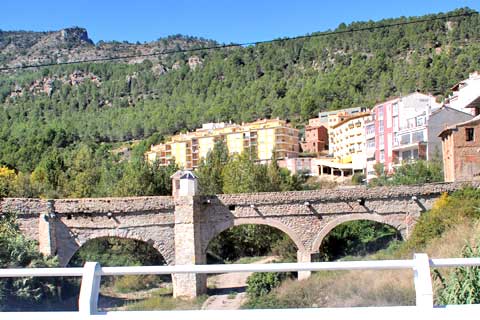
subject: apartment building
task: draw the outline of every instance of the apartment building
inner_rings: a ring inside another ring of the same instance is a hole
[[[329,174],[333,176],[338,175],[342,177],[349,176],[357,172],[364,172],[366,167],[365,124],[369,121],[371,116],[370,112],[366,111],[347,116],[341,121],[332,126],[329,132],[330,148],[332,151],[331,158],[317,159],[314,162],[318,169],[319,175]]]
[[[327,126],[327,131],[330,133],[333,127],[339,123],[351,117],[351,116],[359,114],[367,111],[367,109],[363,107],[355,107],[353,108],[342,109],[340,110],[323,112],[319,113],[319,118],[321,123],[325,123]],[[328,150],[328,154],[333,154],[333,144],[332,137],[329,137]]]
[[[272,157],[274,152],[277,159],[282,159],[288,157],[297,157],[299,150],[299,143],[298,130],[291,127],[286,121],[277,119],[263,119],[251,123],[247,123],[240,125],[228,123],[211,123],[205,124],[199,129],[193,132],[172,136],[170,140],[166,143],[154,146],[145,155],[146,159],[151,163],[156,161],[161,165],[168,165],[174,161],[180,167],[186,169],[193,169],[198,167],[202,159],[206,157],[213,148],[216,142],[221,141],[225,144],[230,154],[248,152],[251,156],[251,158],[261,162],[268,162]]]
[[[476,71],[469,75],[469,78],[462,81],[456,84],[451,88],[452,94],[446,99],[445,103],[450,107],[460,111],[472,114],[474,116],[480,115],[480,72]]]
[[[371,120],[366,123],[365,128],[367,163],[367,179],[374,176],[373,166],[377,163],[383,163],[386,173],[393,173],[395,163],[398,162],[398,155],[407,143],[401,143],[402,135],[415,134],[414,140],[416,144],[420,138],[420,133],[413,133],[417,127],[423,127],[433,110],[440,108],[441,104],[437,103],[433,96],[416,92],[403,97],[396,98],[378,104],[373,107]]]

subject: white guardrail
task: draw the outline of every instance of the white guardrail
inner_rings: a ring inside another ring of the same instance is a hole
[[[130,320],[157,319],[206,319],[210,320],[241,319],[258,319],[291,320],[300,317],[304,320],[311,319],[370,319],[404,319],[408,317],[427,319],[460,319],[464,317],[471,319],[480,319],[480,305],[459,305],[433,306],[433,290],[430,272],[430,268],[470,266],[480,266],[480,258],[429,259],[428,254],[415,254],[412,260],[391,260],[301,263],[211,265],[144,266],[134,267],[101,267],[99,263],[93,262],[87,262],[83,268],[44,268],[0,269],[0,277],[50,277],[61,276],[82,277],[81,287],[79,299],[79,311],[69,312],[0,312],[0,319],[13,319],[17,320],[30,319],[66,320],[81,319],[126,319]],[[97,307],[101,276],[154,274],[203,273],[265,272],[314,271],[339,270],[386,270],[389,269],[410,269],[414,271],[414,284],[416,295],[416,306],[382,307],[328,308],[266,309],[242,310],[199,310],[177,311],[99,311]]]

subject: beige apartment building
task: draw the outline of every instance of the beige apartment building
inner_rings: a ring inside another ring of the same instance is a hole
[[[240,125],[228,123],[211,123],[205,124],[199,129],[193,132],[172,136],[168,142],[162,144],[151,146],[151,150],[145,153],[146,160],[150,163],[157,162],[161,165],[168,165],[174,161],[180,167],[186,169],[194,169],[199,166],[202,158],[206,158],[208,154],[213,148],[216,142],[221,141],[225,144],[230,154],[240,154],[247,151],[251,156],[251,158],[260,162],[266,162],[271,160],[274,152],[277,159],[283,159],[289,157],[297,157],[299,150],[299,134],[298,130],[291,127],[286,121],[277,119],[262,119],[251,123],[247,123]]]
[[[326,174],[334,176],[335,175],[343,177],[352,175],[356,172],[364,172],[366,167],[365,125],[365,124],[371,117],[370,112],[360,112],[353,115],[343,115],[341,120],[332,125],[329,135],[330,142],[329,147],[331,151],[331,158],[315,159],[314,164],[318,169],[318,175],[322,176]]]

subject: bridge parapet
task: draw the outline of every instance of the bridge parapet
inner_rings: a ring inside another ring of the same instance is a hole
[[[295,202],[316,201],[334,202],[343,201],[355,201],[359,199],[386,199],[403,198],[415,196],[431,196],[435,197],[443,193],[450,193],[466,186],[480,187],[480,183],[469,183],[463,182],[461,183],[437,183],[418,185],[387,186],[368,188],[364,186],[352,187],[340,189],[327,189],[303,191],[279,192],[246,193],[242,194],[224,194],[213,197],[207,197],[213,204],[217,201],[227,205],[239,205],[282,204]]]
[[[118,213],[147,212],[164,211],[171,211],[173,214],[174,206],[173,196],[153,196],[151,197],[131,197],[91,198],[67,199],[54,199],[50,200],[42,199],[12,198],[4,198],[1,202],[1,212],[12,212],[21,215],[49,213],[52,209],[56,213],[62,214],[109,213],[107,212]]]

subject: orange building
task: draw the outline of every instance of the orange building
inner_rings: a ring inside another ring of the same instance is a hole
[[[319,153],[325,150],[328,150],[328,130],[326,126],[320,122],[320,118],[315,118],[313,119],[309,119],[309,124],[305,128],[305,139],[301,144],[303,152],[314,153]]]

